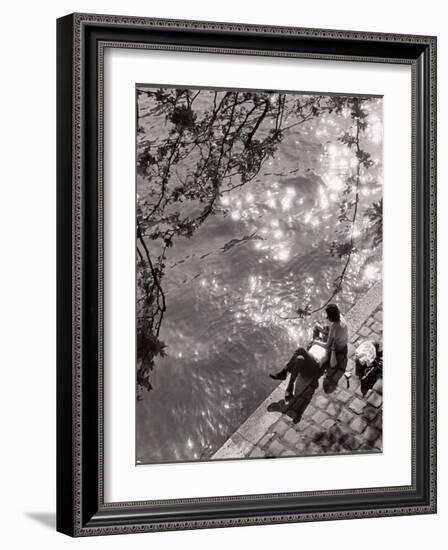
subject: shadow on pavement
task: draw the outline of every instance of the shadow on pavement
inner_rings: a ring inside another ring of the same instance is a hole
[[[267,412],[280,412],[288,416],[298,425],[305,411],[311,402],[314,394],[318,387],[320,378],[324,375],[322,386],[324,391],[328,394],[334,392],[338,386],[339,381],[346,371],[347,359],[335,368],[332,368],[326,365],[316,373],[314,377],[308,378],[297,379],[293,398],[287,402],[283,399],[277,402],[271,403],[267,408]]]

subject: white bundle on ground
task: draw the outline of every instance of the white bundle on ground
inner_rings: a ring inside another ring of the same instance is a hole
[[[360,363],[365,366],[369,367],[373,363],[376,358],[376,350],[375,346],[373,342],[368,340],[361,343],[357,348],[355,352],[355,359]]]

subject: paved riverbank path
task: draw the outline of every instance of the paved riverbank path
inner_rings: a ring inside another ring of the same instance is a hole
[[[359,300],[346,316],[351,336],[349,344],[348,362],[345,372],[339,369],[330,369],[318,379],[298,377],[293,399],[286,404],[284,398],[287,381],[282,382],[211,458],[218,459],[253,457],[307,456],[312,455],[361,452],[382,452],[382,377],[378,377],[369,387],[363,386],[355,371],[354,352],[360,342],[367,339],[382,343],[382,285],[378,282]]]

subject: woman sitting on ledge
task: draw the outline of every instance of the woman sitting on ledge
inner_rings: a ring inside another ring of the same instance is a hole
[[[308,377],[313,376],[318,376],[323,368],[331,364],[330,358],[333,351],[336,357],[336,363],[333,365],[345,368],[348,350],[348,326],[337,305],[335,304],[329,304],[325,309],[328,321],[330,321],[331,325],[325,342],[318,339],[322,331],[316,327],[313,336],[314,338],[307,350],[301,346],[296,350],[286,366],[276,374],[268,375],[275,380],[285,380],[289,372],[290,376],[285,395],[285,400],[289,400],[293,394],[295,381],[299,373],[301,373]],[[327,353],[321,354],[319,348],[324,348]]]

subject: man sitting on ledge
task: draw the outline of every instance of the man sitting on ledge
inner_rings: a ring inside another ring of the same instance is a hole
[[[294,390],[294,385],[299,372],[308,377],[315,377],[320,375],[322,369],[331,365],[330,356],[334,352],[336,359],[334,366],[345,366],[347,358],[348,348],[348,326],[337,305],[335,304],[329,304],[325,309],[330,326],[327,338],[325,342],[317,338],[321,331],[315,328],[314,334],[314,338],[307,350],[301,346],[296,350],[286,366],[276,374],[268,375],[275,380],[285,380],[289,372],[290,377],[285,394],[285,401],[291,400]],[[322,354],[322,347],[324,351]]]

